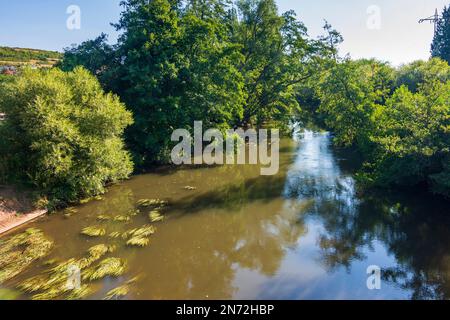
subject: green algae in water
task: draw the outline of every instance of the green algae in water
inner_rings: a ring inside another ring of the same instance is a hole
[[[96,195],[98,196],[88,197],[90,198],[81,199],[79,202],[79,204],[86,204],[94,200],[100,201],[104,199],[101,195]]]
[[[0,241],[0,284],[16,276],[25,270],[31,263],[48,255],[53,247],[53,242],[46,237],[41,230],[32,228],[12,237],[5,241]]]
[[[0,289],[0,301],[3,300],[15,300],[19,298],[21,293],[19,291],[7,289]]]
[[[88,226],[90,227],[86,227],[80,232],[84,235],[91,237],[100,237],[105,235],[106,234],[106,230],[103,228],[99,226]]]

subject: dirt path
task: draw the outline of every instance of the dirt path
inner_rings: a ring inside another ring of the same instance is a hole
[[[15,228],[41,216],[46,214],[47,210],[34,209],[26,193],[27,192],[20,192],[11,187],[5,186],[0,186],[0,235]]]

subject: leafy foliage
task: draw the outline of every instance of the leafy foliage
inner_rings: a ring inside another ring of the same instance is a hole
[[[7,114],[7,118],[0,127],[0,156],[2,164],[6,166],[9,180],[23,182],[32,185],[48,196],[53,205],[59,205],[104,192],[104,185],[127,177],[132,171],[132,165],[129,154],[123,149],[124,145],[121,137],[125,127],[132,123],[131,115],[115,95],[104,93],[97,80],[88,71],[77,67],[73,72],[66,73],[57,69],[45,70],[37,70],[25,69],[20,76],[0,87],[0,109]]]
[[[335,52],[332,46],[339,35],[328,26],[329,36],[314,41],[308,38],[306,27],[297,20],[293,10],[280,15],[273,0],[250,0],[230,1],[208,0],[199,1],[141,0],[121,1],[124,8],[120,20],[115,26],[122,33],[117,45],[113,47],[106,44],[104,35],[66,51],[62,65],[67,71],[79,63],[100,77],[103,87],[118,94],[134,114],[135,122],[126,132],[126,140],[138,167],[146,167],[155,162],[166,162],[172,144],[170,137],[173,129],[180,128],[191,130],[194,120],[203,121],[205,127],[224,129],[240,126],[252,126],[275,122],[282,127],[288,125],[292,115],[299,111],[294,87],[308,78],[322,66],[324,56],[330,56]]]
[[[306,81],[313,73],[319,71],[322,56],[326,53],[323,42],[312,40],[307,37],[307,30],[303,23],[298,21],[294,11],[288,11],[282,15],[278,14],[276,5],[273,0],[264,0],[260,1],[238,1],[233,26],[233,39],[242,46],[242,53],[244,57],[239,67],[244,77],[247,96],[242,124],[255,123],[260,124],[270,120],[289,120],[299,107],[295,98],[294,85]]]
[[[396,75],[396,87],[400,87],[402,85],[406,85],[410,91],[415,92],[419,91],[419,86],[424,83],[435,80],[438,80],[442,82],[446,82],[450,80],[450,68],[448,63],[438,58],[433,58],[428,61],[417,61],[410,64],[405,65],[399,68]]]
[[[366,162],[359,175],[360,180],[369,186],[414,186],[425,183],[429,185],[434,192],[450,196],[449,168],[450,136],[450,82],[448,77],[450,69],[446,62],[437,58],[433,58],[426,62],[415,62],[395,70],[383,63],[371,60],[350,61],[346,60],[338,62],[334,68],[324,76],[319,87],[320,106],[318,112],[325,120],[325,125],[335,133],[335,142],[342,147],[356,146],[364,154]]]
[[[384,102],[389,95],[391,90],[394,76],[393,69],[386,64],[371,60],[366,60],[352,61],[347,59],[338,64],[323,76],[319,89],[319,96],[321,103],[319,111],[325,115],[325,123],[335,134],[335,142],[341,146],[350,146],[354,144],[358,144],[362,146],[368,144],[368,135],[373,126],[371,119],[377,104]]]
[[[435,191],[449,195],[448,182],[445,178],[448,174],[448,167],[450,139],[450,82],[443,83],[436,80],[423,85],[417,93],[413,93],[403,86],[396,90],[392,97],[387,101],[386,106],[380,106],[376,113],[374,121],[377,125],[372,137],[377,146],[377,151],[375,155],[370,177],[375,183],[387,184],[414,185],[424,181],[431,182]]]
[[[82,65],[93,74],[97,76],[102,83],[104,79],[110,76],[107,72],[108,72],[115,56],[113,47],[107,43],[107,34],[102,34],[94,40],[89,40],[84,42],[78,46],[73,46],[69,48],[65,48],[64,57],[57,66],[64,71],[72,71],[78,66]]]

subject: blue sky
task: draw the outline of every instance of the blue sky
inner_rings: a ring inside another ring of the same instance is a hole
[[[420,18],[432,15],[437,7],[440,12],[445,5],[450,4],[450,0],[289,0],[277,0],[281,12],[293,8],[308,28],[310,35],[314,37],[320,34],[324,19],[328,20],[344,37],[345,41],[341,49],[342,54],[349,53],[353,58],[372,57],[391,62],[395,65],[429,57],[429,47],[433,34],[433,26],[429,24],[417,24]],[[113,43],[118,35],[109,23],[118,21],[120,13],[119,0],[0,0],[0,11],[2,15],[0,22],[0,45],[56,50],[93,38],[103,32],[109,34]],[[66,21],[69,16],[66,12],[68,5],[79,5],[81,12],[81,30],[67,30]],[[376,28],[367,28],[368,20],[375,24]],[[368,13],[368,7],[372,10]]]

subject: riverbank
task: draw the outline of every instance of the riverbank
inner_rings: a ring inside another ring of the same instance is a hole
[[[38,209],[34,207],[27,192],[19,191],[12,187],[8,186],[0,186],[0,235],[1,235],[13,229],[31,221],[46,214],[48,210],[42,209]]]

